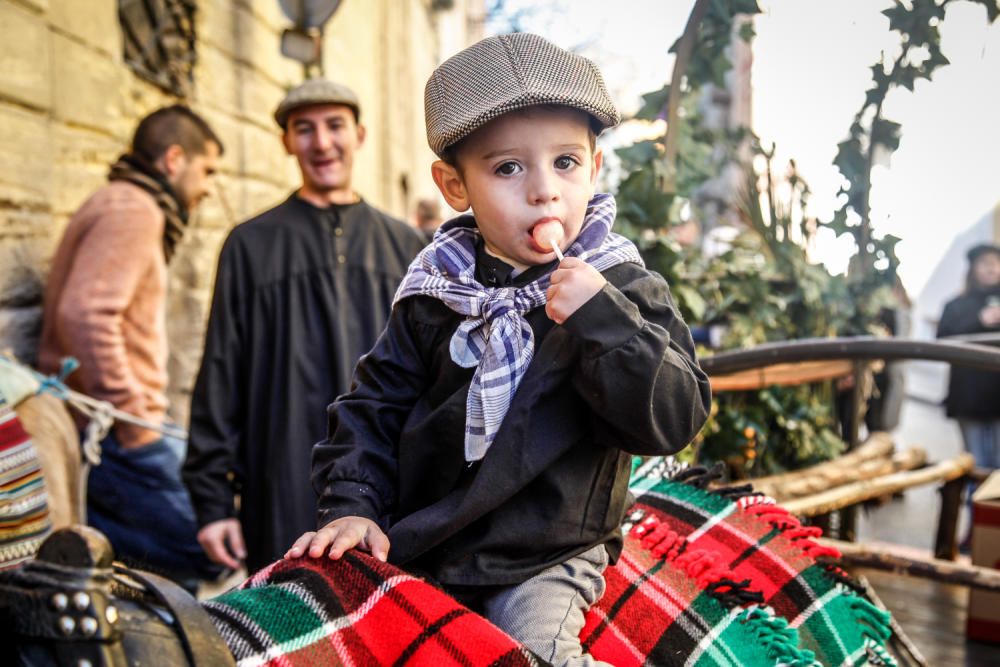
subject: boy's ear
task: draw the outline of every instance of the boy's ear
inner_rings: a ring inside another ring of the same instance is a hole
[[[603,150],[598,148],[594,150],[593,167],[591,179],[591,185],[594,186],[603,163]]]
[[[432,176],[435,183],[448,204],[453,210],[460,212],[468,210],[470,206],[468,195],[460,174],[456,168],[441,160],[437,160],[431,165]]]

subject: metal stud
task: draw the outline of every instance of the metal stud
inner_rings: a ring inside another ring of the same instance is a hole
[[[98,623],[96,619],[92,617],[84,617],[80,622],[80,628],[82,633],[86,636],[93,636],[96,632],[98,628]]]
[[[51,603],[54,609],[58,611],[62,611],[66,609],[68,605],[68,596],[63,593],[55,593],[51,599]]]
[[[76,609],[82,611],[88,608],[90,604],[90,596],[85,592],[81,592],[74,593],[73,599],[73,603]]]
[[[91,661],[86,659],[80,659],[77,664],[77,667],[93,667],[93,665]]]
[[[119,616],[119,612],[115,606],[108,606],[105,612],[105,616],[107,620],[110,624],[115,624],[118,620]]]
[[[75,620],[71,617],[67,616],[61,616],[58,621],[59,630],[65,635],[69,635],[72,634],[76,626]]]

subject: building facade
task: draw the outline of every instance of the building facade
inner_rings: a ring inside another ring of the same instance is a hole
[[[231,226],[281,201],[300,182],[294,159],[286,155],[271,113],[286,90],[304,79],[304,66],[280,54],[281,33],[292,25],[275,0],[0,0],[0,349],[11,349],[22,361],[33,362],[40,327],[41,299],[48,263],[70,215],[105,180],[109,165],[126,149],[138,119],[160,106],[184,100],[209,121],[226,146],[215,194],[200,207],[172,264],[169,309],[172,417],[186,424],[188,396],[200,357],[218,250]],[[433,156],[425,144],[422,89],[431,70],[444,58],[482,35],[482,0],[344,0],[323,29],[323,75],[350,85],[360,96],[369,136],[356,161],[355,186],[369,202],[405,219],[416,200],[436,193],[428,170]]]

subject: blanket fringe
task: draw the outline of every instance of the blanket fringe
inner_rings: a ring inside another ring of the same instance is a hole
[[[678,471],[667,472],[663,476],[664,480],[683,484],[735,503],[741,511],[771,525],[802,553],[816,562],[833,583],[847,589],[852,593],[849,607],[855,619],[862,628],[861,633],[866,639],[870,664],[896,665],[895,661],[883,645],[891,636],[890,613],[875,606],[866,597],[864,587],[838,564],[842,554],[836,549],[814,541],[822,535],[822,530],[814,526],[803,526],[800,520],[770,498],[753,490],[752,483],[733,486],[710,488],[711,483],[723,478],[724,468],[720,462],[710,468],[694,466]]]

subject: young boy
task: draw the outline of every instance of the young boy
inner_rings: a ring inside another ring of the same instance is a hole
[[[313,481],[319,495],[319,532],[303,534],[286,555],[339,558],[354,546],[428,577],[553,664],[594,664],[577,639],[587,610],[604,592],[603,569],[620,554],[631,454],[665,455],[683,448],[705,422],[710,402],[709,385],[696,360],[689,331],[675,309],[663,278],[645,269],[633,244],[609,231],[615,215],[614,198],[593,192],[603,156],[595,147],[595,134],[620,121],[600,74],[592,63],[529,33],[487,38],[449,59],[433,73],[424,92],[429,144],[441,159],[432,165],[433,178],[450,206],[473,213],[447,222],[413,264],[398,293],[389,323],[373,350],[359,362],[352,390],[331,405],[329,437],[313,449]]]

